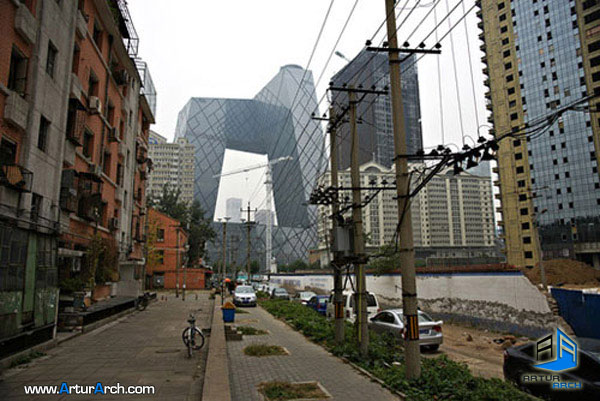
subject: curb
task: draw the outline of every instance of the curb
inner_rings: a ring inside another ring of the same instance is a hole
[[[367,377],[371,380],[377,383],[386,389],[393,394],[400,398],[400,400],[404,401],[408,399],[405,394],[394,389],[389,386],[385,382],[363,368],[355,364],[344,357],[337,356],[332,353],[325,347],[321,344],[315,342],[311,340],[283,319],[278,318],[273,315],[259,305],[260,308],[276,320],[281,322],[296,332],[302,335],[307,341],[320,347],[331,356],[339,359],[353,368],[363,375]]]
[[[231,401],[231,393],[230,386],[227,347],[225,336],[225,326],[220,316],[220,296],[217,295],[214,300],[210,337],[204,380],[202,395],[202,400],[207,401]]]

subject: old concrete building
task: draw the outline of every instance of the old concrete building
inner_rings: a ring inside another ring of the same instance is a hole
[[[155,132],[151,131],[150,135],[149,156],[152,161],[153,171],[149,180],[148,191],[148,195],[154,197],[160,197],[162,193],[164,185],[168,183],[173,187],[181,190],[180,199],[188,204],[193,201],[194,189],[194,182],[195,166],[194,159],[195,147],[185,138],[179,138],[172,143],[168,143],[166,138]]]
[[[135,295],[139,292],[144,263],[143,245],[145,220],[145,182],[148,172],[147,141],[150,124],[154,122],[155,91],[144,64],[137,59],[137,37],[124,1],[18,1],[0,0],[0,205],[0,354],[9,354],[20,348],[51,338],[54,334],[59,294],[85,290],[93,297],[98,284],[113,282],[114,294]],[[101,241],[103,250],[96,255],[94,250]]]
[[[466,172],[456,175],[450,170],[440,172],[412,199],[411,206],[414,244],[417,258],[462,259],[475,258],[488,259],[494,256],[494,223],[491,178],[487,176],[474,175]],[[362,209],[366,246],[370,251],[375,251],[386,245],[393,245],[398,220],[396,194],[395,190],[363,191],[363,198],[373,196],[372,200]],[[360,166],[362,187],[391,186],[395,179],[395,171],[393,167],[389,169],[374,162],[369,162]],[[326,251],[331,227],[331,210],[329,206],[319,206],[319,249],[323,250],[321,261],[328,256]],[[339,172],[339,184],[347,189],[351,187],[350,168]],[[421,179],[419,172],[424,166],[420,164],[409,165],[414,177],[412,183],[413,188]],[[330,185],[330,173],[326,172],[318,182],[326,187]],[[340,199],[351,199],[351,191],[345,190],[340,193]],[[345,218],[351,218],[350,208],[345,214]]]

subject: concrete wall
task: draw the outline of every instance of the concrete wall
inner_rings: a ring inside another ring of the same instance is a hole
[[[519,272],[502,273],[418,274],[417,279],[417,290],[420,307],[442,318],[466,322],[487,327],[501,331],[508,331],[524,335],[537,336],[555,326],[555,321],[544,295]],[[380,303],[386,307],[397,307],[402,305],[401,274],[390,274],[379,276],[367,275],[367,289],[377,295]],[[307,287],[327,292],[333,288],[332,275],[271,275],[271,282],[300,289]],[[345,288],[351,288],[349,282]]]

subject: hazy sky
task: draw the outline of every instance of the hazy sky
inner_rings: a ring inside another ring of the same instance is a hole
[[[286,64],[299,64],[305,68],[331,0],[264,0],[242,1],[186,0],[129,0],[129,7],[140,38],[140,56],[148,63],[158,94],[157,124],[152,128],[168,138],[173,138],[178,112],[191,97],[251,98]],[[462,21],[442,43],[442,56],[427,55],[418,63],[421,100],[422,123],[425,146],[435,146],[442,142],[439,83],[442,87],[444,142],[462,146],[462,133],[476,139],[478,124],[487,124],[479,36],[474,8],[466,19],[471,50],[469,55],[465,25]],[[413,48],[434,30],[434,14],[431,10],[434,4],[439,23],[456,6],[455,11],[442,23],[437,32],[440,38],[449,31],[449,21],[454,25],[473,5],[475,0],[447,0],[400,1],[401,5],[418,6],[398,31],[401,43],[412,34],[409,42]],[[324,72],[316,96],[321,98],[332,75],[348,62],[336,56],[325,66],[355,0],[335,0],[310,67],[315,80]],[[336,49],[351,59],[363,48],[365,41],[373,35],[385,18],[385,0],[359,0],[354,13]],[[265,170],[257,170],[252,174],[242,174],[229,180],[227,186],[220,191],[216,217],[221,216],[226,197],[237,196],[247,200],[243,193],[259,192],[251,202],[264,205],[264,189],[239,192],[247,183],[259,182]],[[238,152],[229,152],[224,170],[253,165],[266,160],[263,156],[248,156]],[[434,31],[425,42],[428,48],[436,43]],[[386,30],[383,26],[373,43],[379,44]],[[410,13],[408,8],[399,15],[398,24]],[[472,64],[474,74],[471,79],[469,60]],[[321,102],[321,113],[326,109],[326,104]],[[457,111],[460,100],[462,115]],[[451,37],[454,42],[454,53],[451,44]],[[438,76],[438,59],[441,72]],[[460,96],[457,100],[457,83]]]

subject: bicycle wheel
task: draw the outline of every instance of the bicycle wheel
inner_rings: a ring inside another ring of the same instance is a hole
[[[137,305],[137,309],[140,311],[144,311],[146,308],[148,304],[148,302],[146,298],[141,298],[140,300],[139,298]]]
[[[194,335],[192,338],[191,332],[191,328],[189,327],[183,330],[182,339],[185,345],[193,349],[198,350],[202,348],[205,342],[205,338],[202,332],[198,327],[194,327]]]

